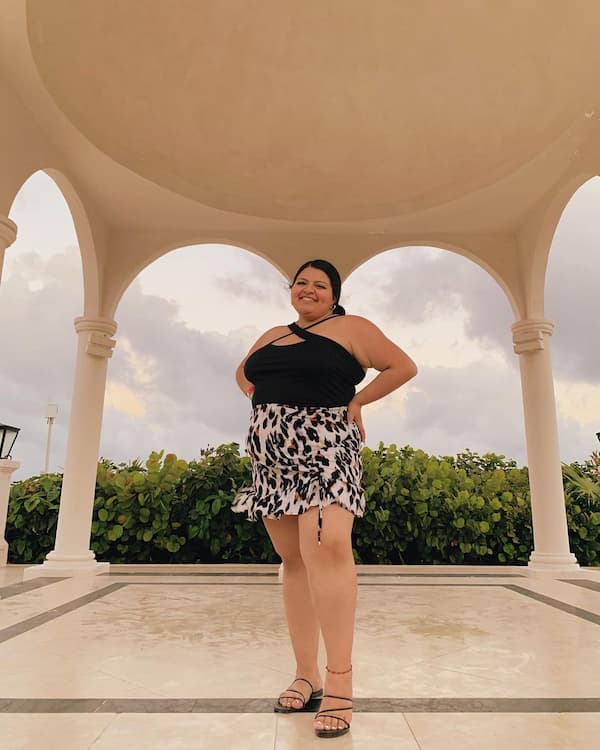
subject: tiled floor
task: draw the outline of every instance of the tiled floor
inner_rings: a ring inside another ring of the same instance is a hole
[[[289,683],[293,671],[275,566],[113,566],[109,575],[66,579],[35,579],[22,584],[22,567],[0,568],[0,747],[4,750],[77,750],[198,749],[289,750],[323,746],[312,733],[310,715],[280,716],[272,713],[273,698]],[[530,577],[520,568],[368,567],[359,568],[359,603],[354,661],[356,706],[351,735],[331,741],[326,747],[380,750],[581,750],[598,747],[600,732],[600,570],[584,571],[566,581]]]

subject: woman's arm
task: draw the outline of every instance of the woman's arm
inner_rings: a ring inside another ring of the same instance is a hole
[[[364,368],[375,368],[380,373],[371,382],[357,393],[348,406],[348,416],[350,421],[356,422],[363,440],[365,435],[361,412],[362,406],[375,401],[387,395],[407,382],[417,374],[417,367],[414,361],[399,347],[387,338],[379,328],[366,319],[353,315],[350,321],[350,338],[354,355]]]

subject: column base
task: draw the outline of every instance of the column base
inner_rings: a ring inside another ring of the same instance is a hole
[[[35,565],[24,569],[23,580],[29,580],[33,578],[44,577],[71,577],[79,575],[96,575],[108,573],[110,568],[110,563],[106,562],[97,562],[93,552],[91,551],[83,555],[65,555],[52,551],[47,556],[45,561],[40,565]]]
[[[580,571],[580,567],[575,556],[571,553],[547,553],[534,551],[530,556],[527,568],[528,575],[533,576],[542,576],[561,577],[565,575],[571,575]]]
[[[8,544],[5,540],[0,540],[0,567],[7,565],[8,551]]]

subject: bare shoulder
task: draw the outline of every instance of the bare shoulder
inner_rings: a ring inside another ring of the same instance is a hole
[[[376,325],[364,317],[355,315],[347,315],[343,318],[348,331],[358,334],[371,334],[380,330]]]
[[[282,325],[278,326],[274,326],[263,333],[256,341],[251,348],[248,354],[252,353],[258,349],[268,344],[272,341],[279,337],[289,333],[289,329],[287,325]]]

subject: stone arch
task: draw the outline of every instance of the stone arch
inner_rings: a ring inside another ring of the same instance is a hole
[[[52,180],[63,197],[68,207],[76,232],[82,265],[84,299],[83,306],[83,314],[87,316],[99,316],[101,295],[100,269],[97,238],[98,230],[94,231],[90,215],[78,191],[68,177],[61,171],[55,168],[49,167],[35,170],[28,175],[15,192],[11,204],[12,205],[17,195],[31,177],[38,172],[43,172]]]
[[[216,236],[196,238],[192,236],[184,239],[166,241],[162,238],[148,237],[143,257],[124,274],[118,278],[114,278],[107,284],[104,308],[106,317],[114,317],[119,304],[128,288],[139,275],[143,271],[156,261],[174,251],[197,245],[209,245],[213,244],[226,245],[244,250],[261,258],[278,270],[286,277],[286,272],[270,257],[258,247],[247,242],[225,236]]]
[[[507,299],[516,319],[521,318],[521,302],[518,294],[511,284],[494,266],[487,262],[475,252],[475,247],[469,248],[467,244],[450,239],[441,239],[433,236],[429,239],[416,238],[412,239],[405,239],[401,242],[390,243],[382,246],[358,263],[350,270],[351,274],[371,259],[387,251],[401,249],[405,247],[429,247],[450,252],[463,257],[477,265],[491,277],[501,289]],[[475,239],[472,244],[477,244]]]
[[[544,318],[544,304],[547,267],[552,243],[558,226],[565,210],[580,188],[593,179],[599,176],[598,172],[576,173],[571,179],[564,181],[549,199],[523,229],[519,238],[523,251],[527,253],[531,259],[530,269],[523,269],[523,273],[529,275],[526,279],[527,299],[527,318]]]

